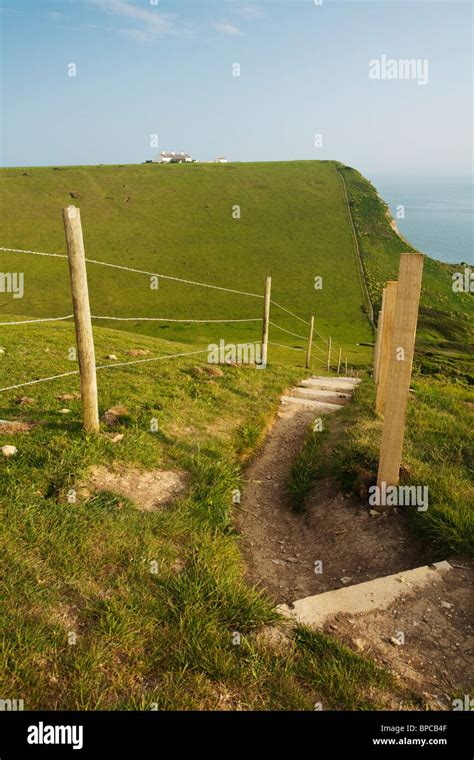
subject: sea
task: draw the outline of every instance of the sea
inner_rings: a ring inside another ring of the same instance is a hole
[[[439,179],[404,178],[400,176],[378,175],[369,175],[369,178],[388,205],[401,234],[417,249],[433,258],[452,264],[466,263],[474,266],[473,233],[474,211],[473,186],[471,178]],[[404,206],[404,219],[396,211],[399,206]]]

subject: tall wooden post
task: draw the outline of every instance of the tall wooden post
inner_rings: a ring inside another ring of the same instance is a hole
[[[262,329],[262,366],[266,367],[267,364],[268,354],[269,322],[271,294],[271,277],[267,275],[265,282],[264,305],[264,309]]]
[[[398,285],[396,281],[388,281],[385,290],[383,318],[379,347],[377,379],[376,402],[376,413],[379,415],[383,414],[385,402],[387,395],[387,389],[391,351],[393,335]]]
[[[88,432],[99,432],[98,401],[95,356],[89,300],[84,248],[80,214],[80,210],[73,205],[63,209],[63,217],[68,253],[68,257],[78,356],[80,375],[83,422],[84,429]]]
[[[338,365],[337,369],[337,373],[338,375],[340,374],[340,370],[342,357],[342,348],[339,348]]]
[[[345,377],[347,377],[348,376],[347,371],[348,373],[347,357],[345,357]]]
[[[374,350],[373,363],[373,375],[375,383],[378,383],[379,362],[381,338],[383,329],[384,308],[385,304],[386,292],[386,286],[382,292],[382,302],[381,309],[378,316],[377,326],[376,339]]]
[[[407,405],[413,360],[424,257],[422,253],[403,253],[400,258],[400,265],[397,290],[395,314],[389,359],[387,388],[377,484],[380,488],[383,482],[390,486],[398,484],[403,445]]]
[[[327,368],[328,372],[330,370],[331,360],[331,353],[332,343],[332,339],[330,336],[328,339],[328,353],[327,364]]]
[[[310,329],[308,339],[307,351],[306,356],[306,369],[310,368],[311,355],[312,343],[313,339],[314,321],[314,316],[311,316],[310,325]]]

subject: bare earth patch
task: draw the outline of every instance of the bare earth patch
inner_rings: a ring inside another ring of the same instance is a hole
[[[138,508],[143,511],[153,511],[167,506],[186,491],[187,479],[186,473],[179,471],[156,470],[148,471],[132,468],[109,469],[104,466],[94,466],[91,470],[88,485],[93,491],[110,491],[118,493],[135,503]]]
[[[12,421],[6,420],[0,420],[0,434],[12,434],[28,432],[39,423],[35,422]]]

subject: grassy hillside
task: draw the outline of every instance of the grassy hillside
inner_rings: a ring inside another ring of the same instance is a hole
[[[474,484],[472,461],[472,452],[474,448],[474,390],[462,382],[452,383],[441,377],[431,378],[415,373],[412,383],[413,393],[408,410],[401,475],[401,484],[427,486],[429,494],[429,508],[425,512],[408,510],[407,514],[415,533],[432,542],[437,549],[439,560],[453,555],[474,557],[474,512],[473,508]],[[358,392],[355,402],[345,408],[342,414],[348,425],[348,431],[333,462],[335,474],[340,478],[344,490],[353,489],[357,494],[362,484],[366,487],[376,482],[382,422],[374,413],[375,390],[372,382],[366,381]]]
[[[28,433],[0,435],[0,442],[17,445],[17,456],[0,460],[0,501],[4,514],[2,526],[6,574],[2,580],[5,602],[1,611],[3,694],[24,694],[25,709],[191,709],[313,709],[317,701],[327,709],[373,709],[393,704],[416,705],[393,677],[326,636],[301,630],[281,647],[266,638],[266,626],[276,623],[273,605],[244,582],[236,532],[232,519],[232,490],[240,485],[240,465],[260,441],[264,427],[276,410],[278,394],[296,375],[285,368],[262,372],[250,368],[226,367],[222,378],[195,371],[199,356],[103,371],[100,376],[101,413],[112,404],[126,403],[128,413],[116,428],[103,424],[100,436],[91,439],[81,431],[79,402],[56,397],[77,390],[77,376],[27,388],[34,403],[21,407],[13,402],[18,392],[3,394],[2,417],[39,423]],[[90,464],[182,469],[189,473],[189,491],[170,508],[145,513],[115,493],[91,494],[80,487],[76,504],[67,502],[68,491],[82,482]],[[20,374],[27,357],[42,374],[53,352],[62,357],[72,341],[71,327],[62,324],[17,328],[17,339],[1,358],[7,375]],[[97,328],[96,341],[99,359],[113,349],[121,360],[135,347],[150,350],[152,358],[163,353],[164,345],[157,339]],[[109,433],[122,433],[123,441],[112,443]],[[150,419],[158,419],[158,431],[150,432]],[[174,344],[176,352],[191,347]]]
[[[462,266],[457,267],[434,260],[427,256],[425,260],[417,337],[418,362],[426,373],[440,372],[454,378],[466,378],[473,382],[472,361],[474,330],[474,298],[472,293],[454,293],[452,287],[452,274],[456,271],[464,271]],[[415,250],[410,244],[399,236],[394,228],[387,206],[374,187],[357,171],[349,167],[337,164],[347,186],[349,201],[371,298],[377,313],[380,307],[382,289],[386,281],[397,279],[400,253]]]
[[[98,371],[100,413],[117,404],[127,407],[116,427],[103,423],[98,437],[88,437],[81,429],[77,374],[0,393],[0,418],[34,425],[28,432],[0,432],[0,445],[16,445],[17,455],[0,459],[0,500],[7,572],[3,581],[6,603],[2,610],[4,695],[25,695],[25,709],[151,709],[313,709],[317,701],[326,709],[363,709],[420,705],[391,675],[343,647],[336,639],[301,629],[281,646],[266,636],[277,618],[272,603],[244,582],[237,534],[232,517],[232,492],[241,482],[243,463],[257,450],[283,390],[303,375],[304,354],[272,346],[270,369],[225,366],[221,377],[206,373],[207,343],[221,339],[237,341],[260,337],[257,322],[235,326],[113,322],[118,329],[107,329],[101,321],[94,328],[97,364],[132,361],[129,351],[147,350],[146,362]],[[314,312],[318,331],[344,346],[352,364],[367,365],[370,359],[372,334],[365,310],[348,213],[337,164],[331,162],[297,162],[286,164],[98,167],[11,169],[1,171],[2,246],[65,253],[61,208],[71,202],[70,191],[79,195],[88,258],[261,293],[266,274],[273,275],[273,298],[305,319]],[[468,416],[473,400],[463,381],[469,377],[465,344],[471,300],[452,296],[448,268],[427,260],[418,366],[425,373],[441,366],[460,380],[452,390],[442,381],[416,377],[416,402],[411,405],[406,452],[407,478],[427,480],[434,508],[414,526],[443,550],[470,553],[473,529],[468,504],[472,492],[468,458]],[[150,290],[147,277],[89,265],[92,309],[95,314],[217,319],[261,316],[262,300],[161,280],[158,292]],[[72,322],[0,327],[0,388],[78,369],[67,353],[75,342]],[[371,185],[347,168],[343,170],[372,299],[377,302],[384,279],[396,276],[399,252],[407,248],[390,228],[383,205]],[[77,503],[68,503],[68,490],[82,484],[91,465],[176,469],[187,473],[189,491],[170,508],[145,513],[113,491],[96,494],[80,487]],[[71,310],[66,260],[0,252],[2,271],[25,272],[25,298],[0,293],[1,320],[67,315]],[[339,467],[347,488],[361,469],[372,473],[380,425],[373,417],[368,383],[355,403],[340,414],[354,415]],[[274,307],[272,319],[291,331],[305,335],[306,325]],[[271,340],[288,347],[302,344],[302,339],[271,329]],[[314,276],[323,275],[323,291],[313,290]],[[314,369],[321,372],[322,353],[314,351]],[[234,204],[241,205],[242,219],[231,219]],[[172,360],[166,354],[202,352]],[[425,314],[435,321],[430,334]]]
[[[2,246],[65,253],[61,208],[72,202],[80,206],[88,258],[262,294],[265,275],[273,276],[273,299],[306,319],[314,312],[318,332],[342,345],[352,361],[367,361],[371,352],[354,344],[371,340],[372,333],[363,309],[363,295],[358,275],[346,206],[336,169],[332,162],[291,162],[287,163],[168,166],[159,165],[7,169],[0,171]],[[161,280],[158,291],[150,290],[149,277],[88,265],[93,314],[113,316],[162,316],[180,319],[261,317],[262,300]],[[71,312],[66,261],[0,252],[3,271],[25,271],[25,295],[22,300],[0,295],[0,311],[43,317],[65,315]],[[259,323],[222,326],[145,323],[119,323],[120,328],[193,343],[223,338],[232,341],[259,339]],[[306,335],[307,326],[274,307],[271,320],[295,333]],[[295,346],[303,342],[272,327],[270,340]],[[314,277],[323,276],[323,290],[314,290]],[[241,219],[233,219],[232,208],[239,204]],[[81,198],[71,201],[70,192],[78,192]]]

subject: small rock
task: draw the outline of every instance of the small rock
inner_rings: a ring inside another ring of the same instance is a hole
[[[59,410],[60,415],[61,414],[69,414],[71,409],[63,408]]]
[[[391,637],[389,640],[392,645],[399,647],[401,646],[401,644],[400,640],[395,637]]]
[[[374,517],[376,516],[380,516],[381,513],[380,513],[375,510],[371,509],[369,512],[370,515]]]
[[[340,578],[340,582],[344,584],[349,584],[352,580],[352,578],[347,576],[343,576],[345,577]]]
[[[441,601],[441,607],[448,609],[451,609],[453,605],[452,604],[445,601]]]
[[[5,349],[4,347],[0,347],[0,354],[1,354],[5,353]]]
[[[78,199],[81,197],[80,193],[75,191],[73,191],[69,192],[69,194],[72,199]]]
[[[8,457],[10,457],[16,454],[18,450],[15,446],[11,445],[4,445],[2,448],[2,452],[3,456]]]
[[[273,559],[272,558],[272,563],[276,565],[285,565],[285,562],[283,560]]]
[[[117,356],[114,354],[110,354],[105,357],[108,360],[116,361],[117,360]]]
[[[354,640],[353,638],[353,643],[357,651],[363,651],[364,647],[365,649],[365,644],[363,640],[359,638],[355,638]]]

